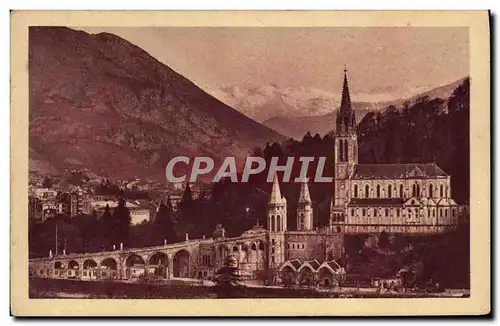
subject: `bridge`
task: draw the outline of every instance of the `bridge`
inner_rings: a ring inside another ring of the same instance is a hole
[[[225,259],[229,255],[234,255],[239,264],[239,268],[254,275],[268,267],[268,232],[258,226],[244,232],[241,236],[229,238],[224,237],[206,238],[142,248],[120,248],[116,250],[91,253],[78,253],[51,255],[47,257],[29,259],[29,266],[30,276],[46,278],[68,278],[88,280],[115,279],[122,280],[129,280],[152,275],[161,279],[186,278],[209,278],[214,276],[217,269],[221,268]]]

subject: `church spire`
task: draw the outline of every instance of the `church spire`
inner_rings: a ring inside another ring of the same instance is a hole
[[[351,134],[355,133],[356,126],[355,115],[351,103],[350,93],[347,75],[347,69],[344,65],[344,78],[343,83],[341,103],[340,108],[337,113],[336,124],[336,134]]]
[[[340,110],[343,111],[351,111],[352,109],[350,95],[348,82],[346,65],[344,65],[344,77],[342,93],[341,107]]]
[[[307,181],[306,179],[303,183],[302,181],[301,188],[298,203],[301,204],[311,204],[311,199],[308,187]]]
[[[281,203],[282,199],[277,173],[274,174],[272,189],[271,192],[269,204],[270,203],[272,204]]]

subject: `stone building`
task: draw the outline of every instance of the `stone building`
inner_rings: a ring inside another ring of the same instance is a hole
[[[434,163],[419,164],[415,163],[401,164],[358,164],[358,147],[355,115],[351,104],[347,74],[345,69],[341,103],[336,120],[336,127],[334,157],[334,196],[331,207],[330,226],[335,231],[347,234],[374,233],[384,231],[391,233],[409,234],[430,234],[443,232],[453,229],[458,223],[458,206],[451,197],[450,176]]]

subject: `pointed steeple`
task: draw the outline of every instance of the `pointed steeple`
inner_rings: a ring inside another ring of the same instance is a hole
[[[337,113],[336,122],[336,133],[345,135],[352,134],[356,133],[356,121],[354,111],[352,107],[349,87],[347,75],[347,69],[348,68],[344,67],[344,78],[342,92],[342,96],[340,108]]]
[[[277,173],[274,174],[272,189],[271,192],[270,199],[269,203],[281,203],[282,199]]]
[[[311,199],[308,187],[307,178],[303,183],[302,181],[301,188],[298,203],[301,204],[311,204]]]
[[[342,93],[341,105],[340,110],[343,111],[351,111],[352,109],[350,95],[348,82],[347,75],[347,69],[345,65],[344,70],[344,77]]]

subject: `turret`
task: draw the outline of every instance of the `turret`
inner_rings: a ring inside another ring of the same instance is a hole
[[[278,178],[276,173],[274,177],[268,207],[268,230],[272,232],[281,231],[286,231],[287,201],[285,197],[281,195],[281,193]]]
[[[270,249],[268,252],[269,261],[269,265],[271,268],[275,268],[281,265],[285,260],[285,252],[284,248],[285,242],[285,232],[287,229],[287,201],[285,197],[281,195],[277,174],[275,173],[269,201],[267,218],[269,235]]]
[[[313,230],[313,216],[312,203],[307,182],[307,179],[301,184],[301,188],[298,202],[297,211],[297,230],[301,231],[306,230]]]

